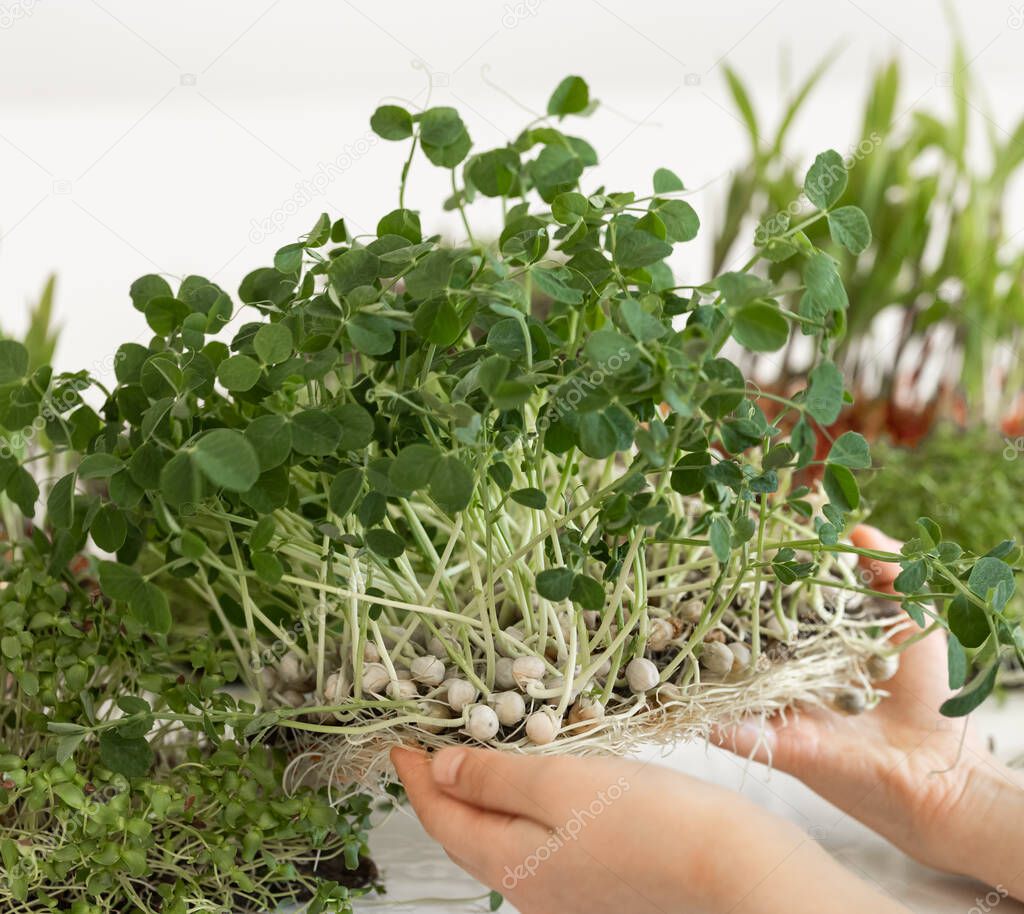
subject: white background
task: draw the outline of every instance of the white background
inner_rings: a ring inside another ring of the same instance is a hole
[[[346,217],[354,230],[372,230],[378,218],[396,205],[397,179],[406,146],[373,139],[368,115],[384,100],[460,107],[479,150],[503,144],[544,105],[552,88],[569,72],[584,76],[604,106],[591,120],[571,127],[591,139],[603,158],[597,177],[612,187],[645,187],[654,168],[668,165],[701,192],[693,199],[708,230],[713,228],[729,172],[747,157],[747,140],[726,93],[721,66],[726,61],[747,79],[764,122],[775,124],[785,92],[828,53],[835,62],[796,126],[793,147],[805,162],[827,146],[843,150],[858,138],[859,115],[871,70],[894,54],[902,59],[905,77],[899,112],[949,110],[950,25],[936,0],[727,0],[700,4],[678,0],[546,0],[370,3],[365,0],[300,0],[151,3],[122,0],[0,0],[0,324],[8,333],[21,331],[25,304],[36,297],[48,272],[58,273],[57,312],[65,329],[57,360],[62,368],[96,368],[126,339],[146,336],[146,326],[127,300],[130,281],[143,273],[204,274],[233,293],[245,272],[269,262],[275,249],[309,230],[321,210]],[[755,798],[805,824],[831,828],[825,840],[832,851],[920,911],[967,910],[976,888],[934,879],[778,775],[767,787],[748,779]],[[967,46],[976,124],[1002,139],[1016,128],[1023,114],[1024,0],[954,2]],[[440,857],[408,823],[397,820],[374,838],[396,898],[475,891],[448,869],[433,869]],[[437,213],[446,191],[442,174],[422,161],[413,170],[409,205],[424,209],[427,230],[459,233],[454,220]],[[672,758],[676,766],[739,786],[737,769],[717,755],[710,763],[692,746]],[[708,247],[699,241],[681,249],[673,262],[682,282],[708,278]],[[1008,202],[1011,233],[1024,229],[1024,191],[1020,187]],[[297,208],[296,192],[327,175],[325,191]],[[494,227],[496,212],[485,204],[473,210],[482,227]],[[993,718],[994,730],[1014,734],[1013,713]],[[289,212],[269,233],[260,223]]]
[[[836,60],[796,126],[793,148],[805,162],[828,145],[844,151],[857,138],[861,105],[872,68],[897,53],[906,73],[899,112],[949,109],[950,21],[937,0],[731,0],[701,4],[663,0],[545,0],[369,3],[326,0],[155,4],[126,0],[1,0],[0,11],[0,326],[17,333],[48,272],[58,272],[58,314],[66,329],[57,358],[61,368],[95,368],[125,339],[147,334],[142,317],[130,308],[126,289],[142,273],[204,274],[234,293],[242,276],[312,226],[321,209],[347,218],[354,229],[372,230],[378,218],[396,205],[397,178],[406,145],[374,140],[367,117],[384,98],[447,104],[461,108],[479,150],[505,143],[531,116],[516,104],[540,112],[558,79],[572,72],[586,77],[604,109],[571,129],[591,138],[603,158],[596,177],[614,187],[645,187],[655,166],[671,166],[690,187],[706,187],[694,200],[707,229],[713,228],[729,170],[744,161],[748,142],[726,92],[721,65],[727,61],[750,82],[762,120],[773,125],[785,92],[827,54]],[[1014,130],[1024,109],[1019,93],[1024,53],[1024,0],[954,2],[967,45],[977,121],[1001,138]],[[409,204],[425,210],[425,229],[458,232],[454,221],[439,212],[446,176],[422,160],[414,169]],[[708,249],[699,241],[680,249],[674,262],[681,281],[708,279]],[[494,208],[483,202],[473,215],[483,228],[496,224]],[[254,225],[290,213],[266,238]],[[311,195],[307,188],[327,175],[325,193]],[[1023,226],[1019,204],[1010,219]]]

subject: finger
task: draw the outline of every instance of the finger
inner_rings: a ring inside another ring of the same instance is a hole
[[[869,587],[888,593],[894,593],[892,584],[902,568],[897,562],[888,562],[861,555],[859,562],[861,569],[870,574]],[[851,541],[856,547],[874,551],[884,551],[898,553],[902,546],[901,542],[888,536],[873,526],[862,524],[854,528],[851,533]]]
[[[711,739],[717,745],[743,758],[752,760],[790,774],[800,775],[809,755],[814,752],[820,741],[818,720],[813,711],[793,712],[791,718],[785,721],[777,717],[765,719],[748,718],[733,726],[717,727],[712,730]]]
[[[553,827],[562,823],[571,804],[568,793],[586,789],[592,778],[585,761],[572,759],[523,757],[495,751],[454,747],[444,749],[435,755],[432,766],[433,776],[439,788],[447,794],[479,808],[527,818],[546,827]]]
[[[478,878],[484,875],[491,877],[500,872],[507,861],[521,859],[544,839],[544,830],[532,822],[466,804],[442,791],[431,773],[431,759],[426,754],[397,747],[391,753],[392,761],[405,788],[411,804],[424,828],[451,856],[459,858],[460,864]],[[485,881],[492,885],[493,879]]]

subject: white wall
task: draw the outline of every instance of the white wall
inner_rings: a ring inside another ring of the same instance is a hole
[[[775,114],[782,91],[833,47],[843,51],[797,127],[797,146],[809,155],[830,145],[841,149],[853,140],[871,66],[897,52],[906,64],[905,104],[944,107],[950,43],[948,21],[937,0],[727,0],[711,4],[646,0],[545,0],[369,3],[365,0],[300,0],[144,3],[121,0],[4,0],[0,22],[0,323],[11,332],[22,327],[24,307],[51,270],[59,273],[59,315],[66,328],[58,358],[62,367],[90,367],[130,335],[145,336],[144,322],[127,301],[129,283],[143,272],[204,273],[234,292],[242,274],[269,261],[274,249],[309,229],[322,208],[368,230],[394,204],[403,145],[373,140],[368,115],[386,97],[423,104],[432,80],[431,101],[460,107],[479,149],[501,144],[529,118],[506,93],[538,112],[558,79],[571,72],[585,76],[605,108],[577,129],[592,139],[603,159],[599,177],[612,186],[643,186],[659,164],[674,168],[690,186],[708,185],[695,203],[710,223],[728,170],[743,159],[747,143],[726,95],[720,64],[725,59],[747,76],[762,113]],[[973,76],[985,86],[993,131],[1012,132],[1024,109],[1019,93],[1024,66],[1024,0],[975,0],[960,6]],[[452,220],[433,217],[445,191],[442,175],[423,161],[414,170],[410,204],[427,210],[431,229],[458,230]],[[264,238],[252,226],[292,206],[289,199],[333,162],[342,162],[319,195]],[[697,243],[677,256],[680,276],[706,278],[707,252]],[[485,204],[478,217],[484,226],[495,222]]]

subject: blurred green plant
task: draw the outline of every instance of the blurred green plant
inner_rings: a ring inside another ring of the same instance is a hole
[[[878,394],[889,399],[898,379],[903,390],[919,381],[929,360],[938,358],[942,382],[932,401],[942,399],[963,418],[984,419],[991,424],[1006,419],[1024,382],[1024,366],[1018,356],[1024,324],[1024,247],[1006,227],[1005,204],[1024,159],[1024,120],[1010,134],[1002,130],[980,101],[980,93],[969,79],[969,63],[963,45],[956,41],[951,66],[951,114],[943,115],[919,108],[901,94],[903,78],[899,61],[890,61],[875,72],[863,112],[859,137],[846,154],[849,180],[844,198],[857,201],[868,217],[876,241],[867,255],[859,258],[829,239],[829,228],[822,222],[805,229],[809,239],[840,260],[850,299],[845,340],[838,345],[838,358],[856,391],[872,376],[880,377]],[[732,97],[748,130],[752,148],[750,160],[733,176],[713,250],[713,271],[718,272],[737,256],[736,244],[747,212],[761,213],[759,240],[764,247],[788,229],[790,214],[798,209],[803,177],[798,154],[788,149],[789,130],[835,55],[829,53],[794,92],[774,133],[765,131],[739,74],[726,71]],[[883,347],[868,335],[879,314],[893,304],[904,308],[897,339]],[[784,386],[804,370],[791,340],[779,381]],[[773,266],[772,280],[802,282],[789,260]],[[951,344],[941,334],[943,325],[953,332]],[[972,121],[981,121],[985,134],[973,128]]]
[[[51,274],[47,279],[42,292],[36,302],[28,307],[28,327],[21,341],[29,354],[29,369],[34,370],[40,366],[51,363],[57,345],[60,329],[54,322],[54,299],[56,276]],[[0,340],[7,335],[0,326]]]
[[[1001,436],[982,428],[963,430],[947,422],[937,425],[932,434],[916,448],[899,447],[887,442],[877,443],[872,450],[877,465],[881,468],[865,485],[864,494],[871,504],[871,521],[901,539],[916,535],[913,518],[930,514],[942,525],[944,533],[968,550],[983,553],[992,543],[1020,537],[1024,527],[1024,452],[1019,452]],[[1024,594],[1017,592],[1006,609],[1018,618],[1024,618]]]

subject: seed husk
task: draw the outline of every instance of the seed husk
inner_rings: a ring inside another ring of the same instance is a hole
[[[374,694],[382,694],[388,686],[390,679],[388,671],[382,664],[376,663],[372,663],[364,666],[361,680],[362,690],[367,693]]]
[[[549,709],[543,708],[527,716],[525,727],[527,738],[536,745],[547,745],[554,741],[560,729],[560,724],[555,714]]]
[[[659,682],[659,671],[653,662],[645,658],[635,658],[626,666],[626,678],[630,690],[637,693],[651,691]]]
[[[415,658],[410,665],[410,673],[414,680],[425,685],[432,686],[440,685],[444,681],[445,675],[445,668],[443,663],[430,653],[423,656]]]
[[[471,737],[481,741],[491,740],[499,731],[499,718],[493,709],[484,704],[475,704],[469,711],[467,719],[467,731]]]
[[[530,683],[542,681],[545,671],[545,665],[540,658],[533,656],[523,656],[515,659],[512,665],[512,675],[516,686],[525,691]]]
[[[508,690],[516,687],[516,683],[513,673],[513,659],[508,657],[501,657],[497,659],[495,666],[495,685],[500,689]]]
[[[867,670],[870,677],[873,681],[882,682],[892,679],[899,670],[900,660],[898,653],[887,655],[872,655],[867,662]]]
[[[834,697],[833,702],[836,708],[845,714],[856,715],[865,711],[867,706],[867,696],[863,689],[849,688],[839,691]]]
[[[459,678],[448,679],[446,692],[448,704],[454,712],[461,712],[464,708],[477,700],[478,694],[477,688],[467,681]]]
[[[491,698],[491,704],[502,726],[514,726],[522,720],[526,712],[526,706],[524,698],[518,691],[505,691],[494,694]]]
[[[701,665],[711,673],[722,676],[726,675],[731,671],[736,658],[733,652],[723,643],[716,641],[705,642],[699,659]]]

